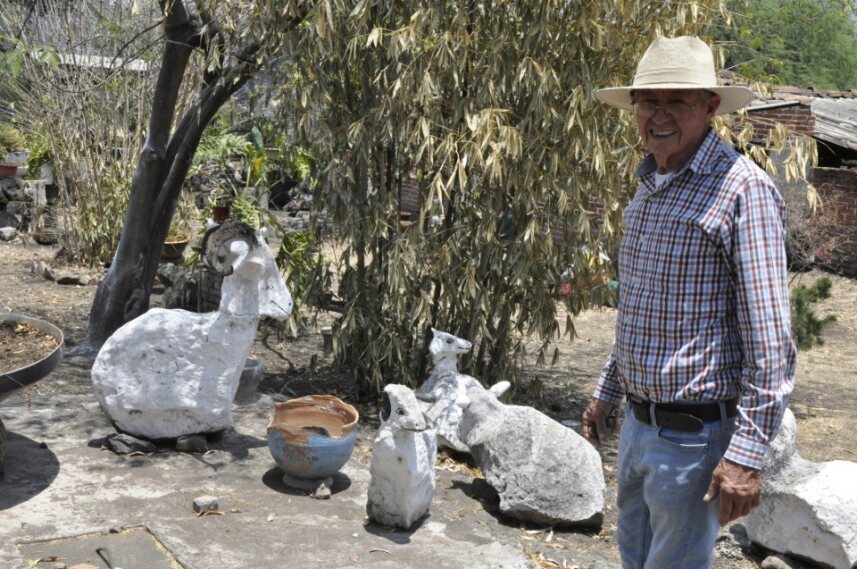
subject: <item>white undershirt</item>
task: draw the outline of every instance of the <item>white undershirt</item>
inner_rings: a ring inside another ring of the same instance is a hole
[[[667,174],[661,174],[655,171],[655,186],[659,189],[668,181],[675,175],[675,171],[666,173]]]

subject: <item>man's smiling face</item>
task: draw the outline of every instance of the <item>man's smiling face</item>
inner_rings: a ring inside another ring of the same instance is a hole
[[[715,94],[699,90],[640,90],[634,92],[633,97],[637,122],[640,135],[645,148],[654,155],[658,165],[658,172],[664,173],[676,170],[688,161],[700,146],[707,133],[709,124],[720,103],[720,98]]]

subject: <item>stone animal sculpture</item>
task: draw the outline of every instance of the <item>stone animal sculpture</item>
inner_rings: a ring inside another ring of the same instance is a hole
[[[796,449],[796,425],[793,413],[787,408],[778,434],[771,443],[765,463],[761,504],[742,520],[750,540],[772,550],[798,556],[835,569],[853,569],[857,564],[857,462],[839,460],[817,463],[801,458]]]
[[[381,416],[381,424],[373,444],[370,468],[371,479],[368,490],[367,511],[369,518],[378,524],[408,529],[428,514],[435,489],[435,479],[434,468],[437,449],[434,432],[429,429],[421,408],[412,390],[405,386],[390,384],[384,388],[385,401]]]
[[[575,432],[531,407],[503,404],[491,393],[481,388],[471,388],[459,403],[464,408],[459,432],[484,475],[486,482],[497,491],[500,499],[500,510],[511,517],[540,525],[600,525],[602,521],[605,487],[600,456],[593,446]]]
[[[436,430],[438,446],[450,448],[459,452],[469,452],[468,446],[462,441],[458,431],[462,413],[461,406],[455,403],[464,396],[469,388],[482,388],[481,382],[471,376],[459,373],[457,360],[459,355],[469,352],[472,346],[471,342],[432,328],[433,338],[429,346],[433,361],[433,370],[430,376],[417,391],[417,396],[424,404],[424,411],[430,424]],[[507,381],[502,381],[492,386],[490,390],[497,398],[512,385]]]
[[[293,303],[270,249],[249,225],[236,222],[229,222],[208,230],[203,241],[204,261],[211,269],[224,275],[219,310],[200,314],[183,310],[154,308],[119,328],[103,345],[92,368],[93,390],[103,409],[118,429],[134,435],[155,439],[221,431],[233,425],[231,408],[243,368],[253,342],[259,318],[265,316],[281,320],[290,317]]]

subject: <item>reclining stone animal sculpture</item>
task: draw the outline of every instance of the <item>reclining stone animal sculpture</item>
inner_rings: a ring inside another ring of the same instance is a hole
[[[500,510],[511,517],[540,525],[570,526],[575,525],[596,526],[602,523],[605,487],[600,456],[593,446],[575,432],[531,407],[503,404],[491,393],[481,388],[471,388],[458,404],[464,408],[459,432],[484,474],[486,482],[496,490],[500,499]]]
[[[435,489],[435,479],[434,468],[437,449],[433,430],[429,429],[421,408],[412,390],[403,385],[390,384],[384,388],[385,402],[381,415],[381,424],[373,444],[370,468],[370,482],[367,495],[367,513],[370,519],[378,524],[408,529],[428,514]]]
[[[155,439],[221,431],[233,425],[231,407],[244,365],[252,345],[260,315],[283,320],[291,314],[293,303],[270,249],[248,224],[229,222],[207,231],[203,242],[204,260],[212,269],[224,275],[219,310],[200,314],[178,309],[154,308],[122,326],[107,340],[99,352],[92,369],[93,390],[102,407],[117,428],[133,435]]]
[[[817,463],[801,458],[796,447],[796,423],[792,410],[786,409],[779,432],[771,443],[765,463],[761,504],[742,520],[750,540],[772,550],[798,556],[835,569],[850,569],[857,566],[857,471],[857,462],[838,460]]]
[[[447,447],[459,452],[469,452],[468,446],[462,441],[458,431],[463,409],[455,403],[471,388],[482,388],[481,382],[471,376],[459,373],[457,360],[459,355],[469,352],[472,347],[471,342],[432,328],[433,338],[429,346],[433,361],[433,370],[430,376],[417,391],[417,396],[424,404],[424,411],[430,424],[437,431],[437,442],[439,447]],[[492,386],[490,390],[496,397],[500,396],[512,385],[507,381],[502,381]]]

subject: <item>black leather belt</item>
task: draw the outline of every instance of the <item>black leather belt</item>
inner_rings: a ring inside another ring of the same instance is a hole
[[[660,427],[664,427],[689,432],[701,431],[704,422],[716,421],[721,419],[719,403],[692,404],[670,403],[654,403],[656,424]],[[638,421],[648,424],[653,424],[651,413],[651,402],[631,397],[629,400],[633,414]],[[724,401],[727,418],[731,418],[737,415],[738,398],[734,398]]]

